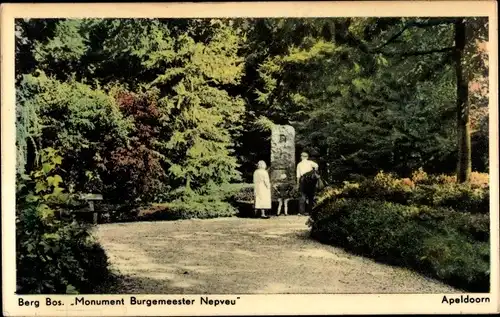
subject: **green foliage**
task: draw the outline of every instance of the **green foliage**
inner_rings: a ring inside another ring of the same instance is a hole
[[[186,191],[169,193],[167,196],[168,202],[156,203],[145,205],[144,202],[136,204],[122,205],[124,204],[115,205],[105,204],[102,209],[108,212],[104,221],[109,222],[164,220],[193,219],[191,218],[204,219],[222,217],[233,217],[237,212],[234,202],[234,195],[245,188],[253,188],[253,184],[236,183],[231,184],[211,185],[206,187],[203,192]]]
[[[489,218],[481,215],[463,214],[446,209],[434,208],[422,206],[408,206],[375,200],[357,199],[331,199],[316,209],[309,222],[312,237],[326,243],[341,246],[355,253],[396,264],[413,268],[468,291],[488,292],[489,288],[489,249],[488,245]]]
[[[122,195],[117,199],[151,201],[165,201],[172,189],[175,193],[201,190],[212,183],[221,185],[241,178],[234,152],[234,138],[241,129],[241,116],[245,110],[242,98],[229,91],[238,84],[243,71],[243,60],[237,53],[243,38],[231,21],[212,19],[189,20],[186,24],[170,20],[153,20],[131,19],[113,20],[81,19],[57,21],[50,36],[35,40],[36,52],[33,57],[41,71],[36,75],[25,75],[19,87],[19,108],[23,111],[19,126],[19,164],[23,167],[32,164],[25,153],[34,151],[27,144],[33,138],[33,147],[50,146],[61,150],[65,159],[66,180],[80,190],[104,192],[110,199]],[[148,99],[151,116],[146,118],[123,105],[123,93],[128,92],[140,99]]]
[[[445,175],[431,176],[427,175],[422,169],[417,172],[414,172],[412,179],[407,178],[401,179],[389,173],[379,172],[374,178],[365,180],[360,183],[354,183],[344,182],[343,186],[330,188],[323,191],[318,200],[318,205],[326,202],[333,197],[342,198],[352,198],[361,199],[366,198],[403,204],[408,205],[423,205],[435,207],[449,207],[456,211],[489,214],[489,193],[488,178],[486,174],[474,173],[475,183],[460,184],[456,182],[454,177]]]
[[[165,208],[162,212],[164,215],[163,219],[173,220],[182,219],[193,219],[191,218],[203,219],[223,217],[231,217],[236,215],[236,209],[230,204],[228,202],[213,200],[207,197],[202,197],[198,198],[189,198],[191,199],[172,201],[161,206]]]
[[[489,213],[489,189],[472,188],[469,184],[447,184],[445,185],[425,185],[419,186],[410,202],[435,206],[448,206],[458,211],[461,211],[477,213]]]
[[[233,196],[232,196],[235,201],[254,202],[255,197],[254,194],[254,188],[249,186],[250,187],[244,188],[243,188],[239,191],[233,194]]]
[[[363,180],[359,183],[344,182],[343,186],[326,188],[321,194],[310,221],[312,237],[324,242],[342,246],[351,251],[382,260],[413,268],[469,291],[487,291],[489,286],[489,245],[490,235],[488,174],[473,173],[473,182],[466,184],[458,184],[455,176],[439,175],[428,175],[422,168],[412,173],[412,177],[401,179],[392,174],[380,172],[373,178]]]
[[[37,68],[38,64],[34,56],[39,42],[42,42],[54,35],[55,28],[60,19],[36,19],[20,18],[15,20],[15,39],[16,43],[15,48],[16,55],[15,60],[16,83],[18,83],[23,74],[28,74],[33,72]]]
[[[17,97],[16,110],[16,171],[18,175],[24,174],[28,159],[29,152],[36,156],[38,153],[38,139],[42,132],[42,121],[39,116],[39,104],[28,102],[25,98],[26,93],[25,87],[20,86],[16,90]]]
[[[108,95],[102,90],[94,90],[90,86],[73,80],[62,82],[46,76],[43,72],[35,75],[25,75],[18,89],[17,105],[20,114],[25,113],[30,113],[29,117],[37,118],[36,122],[26,121],[23,115],[18,116],[18,127],[27,131],[36,131],[27,133],[35,148],[51,147],[60,151],[64,159],[63,167],[65,180],[77,190],[102,190],[102,182],[88,183],[88,170],[98,177],[106,168],[105,161],[110,157],[110,150],[127,143],[129,133],[133,127],[130,121],[124,118],[113,98]],[[18,143],[26,142],[26,134],[19,134]],[[34,163],[34,158],[26,166],[30,171]]]
[[[74,221],[69,222],[59,219],[59,215],[65,207],[74,197],[66,188],[62,187],[62,179],[59,174],[62,157],[53,149],[47,148],[41,151],[40,167],[32,172],[30,176],[24,175],[18,184],[16,216],[17,294],[28,294],[75,293],[79,292],[89,293],[108,275],[107,258],[103,249],[95,242],[90,234],[90,228]]]
[[[205,187],[204,191],[196,193],[192,191],[188,193],[184,193],[178,198],[167,203],[156,204],[156,206],[164,208],[163,212],[165,215],[166,219],[214,218],[219,217],[232,217],[238,212],[234,206],[235,197],[240,193],[249,189],[253,191],[253,184],[238,183],[217,185],[212,182],[210,186]]]
[[[212,181],[223,183],[239,179],[241,171],[249,179],[255,161],[269,158],[269,147],[253,140],[266,138],[272,124],[293,124],[297,131],[298,151],[306,147],[322,166],[323,177],[330,182],[341,180],[349,173],[371,175],[382,169],[406,176],[421,165],[433,173],[453,173],[456,152],[455,102],[456,96],[454,71],[449,52],[413,54],[453,46],[453,18],[342,18],[284,19],[125,19],[21,20],[16,23],[19,64],[30,64],[29,68],[17,68],[27,73],[37,68],[64,82],[88,82],[88,88],[100,91],[99,84],[120,83],[125,90],[138,93],[158,88],[161,138],[154,150],[162,155],[171,188],[200,189]],[[487,89],[471,93],[471,115],[474,168],[483,172],[488,167]],[[481,18],[467,18],[468,41],[464,62],[471,80],[477,81],[484,89],[487,85],[487,52],[476,47],[476,40],[487,40],[487,21]],[[19,127],[19,161],[21,166],[27,152],[36,152],[36,147],[29,144],[30,137],[38,135],[43,120],[27,106],[21,110],[28,128]],[[102,173],[89,166],[85,169],[96,174],[95,183]]]
[[[35,44],[34,57],[41,68],[56,68],[61,67],[61,70],[66,71],[65,75],[70,76],[74,73],[79,72],[82,57],[86,54],[87,49],[86,44],[87,39],[79,32],[79,28],[82,24],[82,20],[74,19],[76,20],[67,20],[60,22],[54,30],[53,37],[47,43],[38,42]]]
[[[253,191],[254,185],[251,183],[232,183],[230,184],[216,185],[212,184],[212,186],[207,187],[204,195],[211,196],[214,200],[218,200],[225,201],[232,200],[237,194],[243,191],[249,190]]]
[[[142,46],[139,51],[145,67],[151,70],[157,69],[165,64],[170,66],[150,84],[156,87],[170,87],[160,101],[160,108],[166,119],[161,123],[171,131],[161,145],[170,174],[177,186],[184,187],[187,191],[200,189],[212,182],[219,184],[239,179],[238,164],[233,155],[233,134],[239,130],[240,118],[245,106],[240,98],[229,95],[227,91],[219,88],[220,86],[237,84],[242,72],[241,58],[236,55],[240,39],[233,29],[221,20],[209,20],[212,34],[203,36],[207,21],[194,20],[188,27],[186,33],[174,38],[170,36],[168,29],[157,26],[154,38],[150,39],[149,46]],[[163,50],[151,50],[151,47],[163,47]],[[195,39],[202,36],[200,42]]]
[[[263,131],[271,131],[275,125],[271,120],[266,117],[262,116],[255,120],[255,124],[257,128]]]
[[[135,220],[163,220],[194,219],[205,219],[223,217],[231,217],[236,215],[237,211],[230,203],[228,200],[229,191],[224,194],[222,191],[213,196],[209,195],[202,195],[192,192],[188,194],[184,192],[181,197],[172,200],[166,203],[155,203],[148,207],[142,208],[136,216]]]
[[[454,71],[449,52],[414,54],[453,46],[453,19],[388,18],[347,18],[343,19],[264,19],[248,27],[251,39],[260,47],[267,47],[261,54],[251,54],[248,61],[258,75],[254,98],[259,104],[252,107],[256,112],[254,117],[264,114],[277,122],[293,123],[297,128],[299,149],[305,147],[324,165],[322,172],[328,181],[341,180],[349,173],[372,174],[381,169],[407,176],[410,171],[422,166],[433,172],[453,172],[456,150],[455,112],[456,94]],[[470,43],[483,38],[485,19],[471,20]],[[486,153],[484,134],[476,138],[475,153]],[[475,168],[484,171],[484,156],[473,154]],[[471,53],[479,63],[485,59],[476,53]],[[248,81],[256,81],[252,76]]]

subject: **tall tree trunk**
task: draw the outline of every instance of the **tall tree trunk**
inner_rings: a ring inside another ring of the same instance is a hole
[[[468,182],[470,177],[471,169],[471,140],[469,116],[468,83],[467,77],[464,71],[462,62],[466,40],[465,23],[463,19],[460,19],[455,22],[455,47],[454,58],[456,70],[457,96],[457,120],[458,150],[457,175],[457,180],[459,183]]]

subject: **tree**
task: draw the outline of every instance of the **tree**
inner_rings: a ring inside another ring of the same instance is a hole
[[[344,18],[330,21],[316,20],[318,30],[333,30],[333,35],[326,33],[317,33],[303,39],[302,43],[288,42],[288,48],[268,57],[259,67],[263,88],[256,91],[260,94],[256,99],[267,107],[267,113],[275,107],[281,119],[295,124],[299,129],[304,128],[299,135],[309,135],[303,141],[329,162],[337,166],[357,166],[354,170],[349,168],[338,174],[356,170],[365,173],[383,168],[406,174],[419,166],[429,167],[431,171],[446,172],[450,157],[455,156],[456,163],[460,147],[455,135],[462,135],[468,121],[455,121],[455,133],[451,129],[451,115],[457,116],[457,101],[456,70],[454,35],[454,24],[457,18],[423,19],[419,18],[363,19]],[[469,32],[468,43],[473,42],[488,28],[483,18],[475,21],[476,31]],[[467,43],[461,63],[469,65],[473,55],[478,62],[477,54],[469,54],[470,47]],[[468,66],[465,88],[473,68]],[[341,160],[330,157],[329,153],[336,153]],[[465,151],[465,156],[470,163],[470,151]],[[461,137],[465,141],[471,138]]]
[[[146,147],[161,156],[162,166],[168,175],[168,183],[172,188],[201,189],[209,183],[222,183],[239,179],[238,164],[233,155],[233,139],[241,129],[240,117],[244,110],[243,101],[230,89],[237,85],[243,69],[243,62],[237,53],[242,39],[230,20],[200,19],[196,20],[118,19],[84,19],[58,21],[53,36],[36,42],[38,67],[61,81],[87,81],[93,89],[118,83],[127,90],[141,95],[144,91],[157,90],[159,116],[155,128],[159,138]]]
[[[18,134],[19,157],[23,156],[29,159],[20,160],[19,171],[26,167],[30,172],[36,160],[36,149],[51,147],[59,151],[64,159],[62,168],[65,172],[63,175],[69,184],[74,185],[76,190],[98,190],[102,189],[100,184],[97,188],[87,188],[89,173],[94,174],[97,178],[106,167],[103,163],[109,156],[110,150],[128,142],[128,134],[133,128],[132,123],[124,118],[113,98],[100,89],[95,90],[85,84],[72,80],[65,82],[61,82],[41,72],[33,75],[25,75],[18,87],[17,106],[19,116],[17,121],[18,131],[23,130],[27,132]],[[31,140],[30,147],[26,147],[27,139]]]
[[[477,169],[488,168],[484,153],[487,146],[487,99],[481,89],[472,92],[472,86],[487,83],[487,68],[485,54],[477,51],[476,40],[486,40],[487,23],[481,18],[465,18],[465,42],[463,50],[457,50],[454,42],[456,18],[319,18],[315,19],[125,19],[35,20],[19,22],[17,31],[19,57],[30,64],[21,70],[29,74],[37,68],[59,83],[84,84],[87,90],[101,93],[118,102],[111,87],[119,85],[122,92],[134,100],[131,107],[115,105],[131,124],[125,138],[131,142],[108,148],[116,153],[115,162],[131,159],[126,165],[112,164],[100,171],[101,176],[119,167],[128,171],[141,160],[141,155],[132,155],[132,148],[142,148],[148,158],[144,172],[154,165],[157,174],[164,178],[161,183],[171,189],[203,191],[208,184],[235,181],[243,174],[251,175],[256,161],[269,158],[268,142],[253,142],[268,137],[267,123],[290,124],[296,126],[298,150],[305,148],[317,155],[330,180],[340,180],[348,174],[371,174],[381,169],[405,175],[421,166],[430,172],[449,173],[461,152],[463,165]],[[32,153],[29,135],[37,135],[42,128],[32,108],[19,108],[20,128],[19,153]],[[468,100],[469,118],[457,116],[457,52],[461,53],[462,87],[469,86]],[[142,128],[155,130],[150,137],[136,139]],[[459,151],[458,135],[466,146],[470,139],[471,151]],[[53,112],[43,117],[56,121],[60,114]],[[460,127],[465,127],[470,123],[470,137]],[[45,32],[36,32],[36,26],[45,26]],[[152,112],[153,117],[143,116],[141,112]]]
[[[469,116],[470,110],[469,84],[472,79],[477,78],[477,73],[484,73],[485,66],[480,62],[483,61],[475,46],[477,40],[484,41],[486,37],[488,25],[487,20],[480,18],[454,18],[452,19],[426,19],[422,21],[411,21],[406,23],[404,27],[379,48],[382,48],[399,38],[408,29],[414,27],[433,27],[443,25],[453,24],[454,30],[454,47],[436,48],[425,51],[398,53],[405,56],[418,55],[426,55],[438,52],[446,53],[452,48],[452,56],[455,67],[456,83],[457,151],[457,180],[460,182],[468,182],[472,168],[472,156],[471,141],[470,120]],[[466,28],[470,28],[469,33]]]
[[[456,74],[457,98],[457,111],[458,147],[457,178],[457,182],[465,182],[469,180],[471,171],[471,141],[469,117],[469,110],[468,81],[463,68],[463,55],[466,43],[466,27],[464,19],[457,19],[454,25],[455,37],[455,47],[454,58]]]
[[[106,168],[105,178],[108,189],[107,199],[119,201],[129,201],[133,203],[140,201],[157,201],[168,188],[166,174],[161,163],[164,157],[157,149],[156,145],[159,141],[161,114],[158,107],[158,92],[154,90],[140,93],[133,93],[121,89],[112,92],[123,115],[134,123],[134,130],[130,132],[128,136],[129,142],[118,147],[109,149],[109,158],[105,164]]]
[[[432,166],[453,154],[453,148],[447,145],[451,141],[448,116],[452,103],[453,87],[449,86],[450,78],[449,58],[436,59],[421,53],[432,51],[428,48],[435,43],[434,30],[425,27],[415,35],[408,37],[396,47],[385,45],[394,32],[403,22],[399,19],[317,19],[308,21],[309,26],[316,24],[309,36],[301,37],[301,42],[289,43],[288,48],[264,59],[257,70],[263,85],[257,91],[256,99],[262,106],[264,115],[270,118],[280,118],[281,122],[292,123],[297,127],[299,147],[304,146],[317,155],[330,172],[333,179],[344,178],[346,173],[373,173],[380,169],[396,171],[405,174],[423,165]],[[437,31],[450,35],[449,27]],[[404,50],[405,54],[395,54],[395,49]],[[434,74],[433,69],[442,71]],[[297,24],[301,21],[291,20]],[[374,20],[378,25],[373,26]]]
[[[54,36],[55,27],[59,23],[60,19],[15,19],[15,43],[16,41],[15,50],[15,60],[16,82],[18,83],[22,79],[22,75],[31,73],[39,66],[35,57],[38,47],[38,43]]]
[[[244,105],[240,97],[230,95],[223,87],[237,84],[242,73],[242,60],[237,54],[240,38],[228,21],[217,20],[193,20],[186,28],[184,33],[176,37],[170,36],[168,28],[159,23],[154,31],[156,36],[150,39],[149,43],[140,47],[140,55],[143,60],[143,65],[150,70],[159,69],[164,71],[148,85],[159,88],[162,93],[160,108],[164,117],[162,124],[164,128],[165,142],[160,143],[173,184],[177,184],[181,190],[200,190],[212,183],[219,184],[239,179],[238,164],[232,153],[232,137],[240,128],[240,117],[244,110]],[[164,50],[156,50],[155,47],[162,47]]]

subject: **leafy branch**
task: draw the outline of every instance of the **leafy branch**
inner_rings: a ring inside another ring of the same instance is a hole
[[[458,19],[454,18],[444,18],[446,19],[429,20],[424,22],[416,21],[411,21],[407,23],[384,43],[374,48],[370,48],[368,45],[358,38],[350,31],[346,30],[345,39],[346,41],[356,45],[359,49],[365,53],[372,54],[382,54],[388,56],[398,56],[403,57],[420,56],[438,53],[445,53],[453,51],[455,47],[450,47],[438,48],[420,51],[392,52],[383,51],[382,49],[392,43],[402,35],[407,30],[413,27],[426,28],[446,24],[452,24]]]
[[[397,39],[407,30],[413,27],[417,27],[422,28],[431,27],[446,24],[450,24],[454,23],[456,19],[454,18],[447,18],[443,19],[429,20],[424,22],[416,21],[411,21],[407,23],[402,27],[400,31],[397,32],[384,43],[372,50],[372,51],[377,52],[381,49],[393,42]]]

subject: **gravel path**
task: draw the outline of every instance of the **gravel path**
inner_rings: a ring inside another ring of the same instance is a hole
[[[116,291],[120,293],[151,294],[257,294],[301,293],[440,293],[459,292],[451,287],[404,269],[381,264],[365,258],[351,255],[341,249],[321,244],[308,238],[307,216],[281,216],[267,220],[257,219],[225,218],[206,220],[192,220],[104,224],[97,228],[96,234],[109,257],[113,268],[123,276]]]

